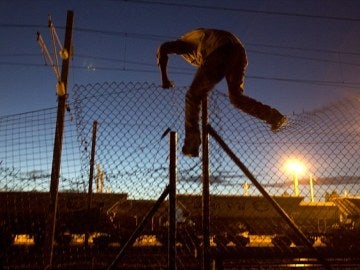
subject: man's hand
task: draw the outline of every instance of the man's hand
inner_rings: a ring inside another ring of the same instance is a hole
[[[168,79],[167,70],[168,57],[167,52],[167,46],[163,44],[159,47],[159,48],[157,52],[157,63],[160,68],[161,72],[162,82],[162,88],[165,89],[173,88],[174,87],[174,83]]]
[[[167,79],[163,79],[162,84],[162,88],[165,89],[174,88],[174,82]]]

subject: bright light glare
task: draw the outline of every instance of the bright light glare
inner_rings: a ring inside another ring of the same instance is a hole
[[[296,159],[291,159],[287,161],[285,166],[287,170],[288,171],[293,174],[296,174],[298,176],[304,173],[306,169],[305,166],[300,160]]]

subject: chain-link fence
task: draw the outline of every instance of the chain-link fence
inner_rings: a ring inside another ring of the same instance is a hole
[[[211,258],[215,260],[218,268],[245,269],[270,265],[274,268],[282,266],[321,265],[319,258],[324,258],[335,267],[345,264],[349,267],[358,263],[360,226],[359,171],[359,143],[360,97],[352,96],[317,111],[288,116],[288,124],[277,133],[273,133],[268,125],[233,108],[226,95],[215,90],[209,95],[208,108],[210,125],[271,197],[287,214],[298,230],[294,230],[255,186],[253,182],[234,162],[213,137],[209,137],[210,183],[210,238]],[[104,83],[92,85],[75,85],[69,99],[69,110],[66,114],[59,192],[59,207],[54,264],[60,268],[106,269],[169,183],[169,141],[167,131],[176,131],[178,136],[177,177],[177,269],[201,268],[202,244],[202,158],[188,158],[180,155],[184,137],[184,104],[186,88],[164,90],[154,84],[140,83]],[[1,209],[1,236],[2,260],[5,267],[26,268],[42,265],[41,252],[36,251],[42,243],[50,179],[56,116],[56,109],[44,110],[0,118],[0,203],[7,205]],[[167,199],[156,212],[118,266],[122,268],[165,268],[167,261],[166,248],[167,244],[168,214]],[[91,151],[95,140],[94,186],[91,209],[87,206]],[[312,244],[313,250],[299,236],[299,232]],[[94,134],[94,122],[97,127]]]

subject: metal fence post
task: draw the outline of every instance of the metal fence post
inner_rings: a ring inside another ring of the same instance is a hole
[[[95,159],[96,139],[97,127],[97,121],[94,121],[93,123],[92,138],[92,142],[91,153],[89,173],[88,193],[87,207],[90,212],[90,210],[92,205],[92,201],[93,193],[92,191],[93,189],[94,167]],[[85,235],[85,246],[88,246],[89,234],[91,232],[87,232]]]
[[[168,249],[168,270],[176,270],[176,182],[177,174],[176,176],[177,164],[176,150],[177,146],[177,133],[172,131],[170,134],[170,148],[169,171],[169,214]]]
[[[95,157],[96,142],[97,124],[98,124],[97,121],[94,121],[93,123],[92,142],[91,152],[90,165],[88,189],[88,209],[92,208],[91,207],[92,201],[92,191],[93,181]]]
[[[210,268],[210,220],[210,209],[209,178],[209,153],[208,134],[207,130],[208,122],[208,111],[207,96],[202,99],[202,183],[203,187],[202,192],[202,212],[203,246],[203,270],[209,270]]]

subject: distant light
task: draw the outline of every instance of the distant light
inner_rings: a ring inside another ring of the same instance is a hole
[[[291,174],[296,174],[298,176],[304,173],[306,169],[304,163],[297,159],[291,159],[287,161],[285,166],[288,172],[293,173]]]
[[[59,53],[60,57],[64,60],[68,59],[69,55],[67,50],[64,48],[62,48]]]
[[[56,91],[58,96],[63,96],[67,93],[66,92],[65,86],[63,82],[57,82],[56,87]]]
[[[96,67],[94,63],[91,61],[85,60],[84,62],[83,60],[82,66],[89,71],[93,72],[96,71]]]
[[[94,65],[95,64],[89,63],[86,68],[90,71],[95,71],[96,69]]]
[[[295,196],[299,196],[299,176],[303,174],[305,171],[305,167],[304,163],[299,160],[294,158],[295,159],[290,159],[286,162],[285,167],[287,171],[291,173],[293,179],[294,187],[294,194]]]

